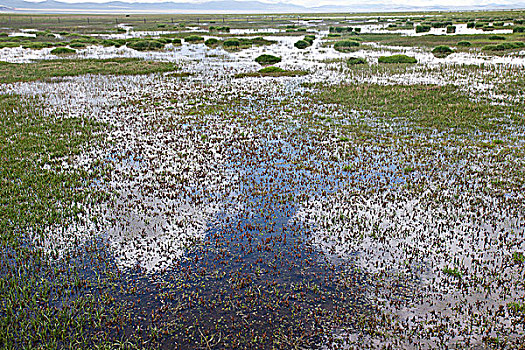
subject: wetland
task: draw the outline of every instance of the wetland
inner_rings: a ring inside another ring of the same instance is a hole
[[[53,17],[20,15],[8,21],[0,15],[0,345],[7,349],[518,349],[525,348],[525,47],[525,11],[392,14],[261,16],[239,19],[233,16],[158,16],[139,17],[92,16],[89,25],[76,16]]]

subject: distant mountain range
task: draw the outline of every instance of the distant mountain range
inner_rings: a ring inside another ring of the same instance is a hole
[[[148,3],[116,1],[101,3],[90,2],[70,3],[52,0],[47,0],[40,2],[34,2],[19,0],[0,0],[0,12],[21,12],[26,13],[30,12],[43,13],[308,13],[347,12],[387,12],[410,11],[431,11],[509,9],[525,8],[525,2],[510,4],[499,4],[495,3],[482,5],[468,6],[438,6],[440,5],[422,7],[406,5],[393,5],[386,0],[365,1],[349,1],[347,5],[329,5],[313,7],[309,7],[280,2],[276,3],[267,3],[259,1],[217,0],[196,3],[188,2],[164,2]]]

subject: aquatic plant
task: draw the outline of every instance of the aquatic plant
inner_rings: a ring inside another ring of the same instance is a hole
[[[512,254],[512,258],[515,263],[521,263],[525,262],[525,255],[521,252],[515,252]]]
[[[256,72],[244,73],[238,74],[235,76],[236,78],[255,77],[295,77],[307,75],[308,73],[307,71],[299,70],[287,70],[273,66],[263,68]]]
[[[350,33],[355,29],[352,27],[338,27],[332,26],[330,27],[329,28],[329,33]]]
[[[346,62],[348,63],[346,64],[350,66],[355,65],[365,64],[367,63],[366,59],[365,59],[361,57],[350,57]]]
[[[525,316],[525,303],[511,302],[507,304],[508,309],[514,314],[516,315]]]
[[[246,53],[228,54],[223,65],[204,48],[189,49],[198,59],[183,60],[196,79],[180,79],[182,72],[123,77],[111,74],[168,69],[168,63],[155,60],[169,55],[177,61],[189,51],[140,54],[129,50],[100,50],[148,57],[147,61],[128,62],[71,60],[37,61],[26,64],[1,63],[2,92],[8,94],[0,104],[2,130],[0,180],[3,253],[0,257],[1,343],[5,348],[201,348],[205,349],[358,348],[373,344],[404,350],[420,343],[426,348],[491,347],[520,348],[524,317],[506,305],[512,300],[520,310],[525,286],[521,283],[525,264],[514,262],[513,253],[523,250],[523,151],[522,65],[496,64],[492,57],[476,58],[473,64],[442,64],[428,56],[429,65],[367,65],[354,69],[344,68],[348,55],[339,55],[321,62],[288,49],[295,40],[286,37],[283,62],[317,70],[314,79],[274,78],[296,73],[276,68],[247,72]],[[388,45],[420,47],[426,52],[439,45],[452,45],[466,37],[477,44],[487,40],[488,35],[411,37],[392,33],[366,33],[363,40],[380,46],[363,52],[363,57],[374,57]],[[480,17],[484,21],[508,20],[492,13],[448,14],[435,16],[416,15],[414,21],[465,21]],[[93,120],[107,123],[97,133],[104,142],[77,143]],[[41,96],[45,113],[26,112],[26,96]],[[110,196],[91,203],[93,189],[107,189]],[[24,240],[10,234],[33,236],[26,223],[43,239]],[[55,236],[63,248],[58,252],[46,248]],[[444,265],[465,275],[460,279],[443,272]],[[10,84],[6,81],[41,79],[38,83]],[[232,81],[232,71],[254,78]],[[341,21],[324,18],[318,29]],[[96,244],[84,243],[84,237],[101,237]],[[151,29],[167,19],[155,21],[147,17]],[[80,176],[69,185],[71,170]],[[32,38],[12,41],[27,46]],[[256,28],[261,16],[248,24]],[[72,194],[60,198],[61,188]],[[69,79],[54,78],[89,73]],[[311,51],[323,53],[322,44]],[[241,46],[253,39],[242,37]],[[24,94],[17,99],[8,98],[12,94]],[[491,297],[471,298],[480,293]]]
[[[85,48],[86,46],[86,44],[82,43],[78,43],[79,42],[75,43],[72,43],[68,45],[72,48]]]
[[[458,278],[462,278],[462,272],[455,268],[444,267],[443,270],[444,273],[451,276]]]
[[[455,33],[456,31],[456,26],[450,25],[446,27],[446,31],[448,34]]]
[[[23,48],[40,49],[47,48],[55,46],[56,45],[52,43],[40,42],[30,42],[26,43],[21,43],[21,45]]]
[[[284,72],[285,70],[279,67],[273,66],[268,66],[270,67],[266,67],[259,70],[260,73],[269,73],[280,72]]]
[[[351,51],[360,46],[360,43],[356,41],[350,40],[342,40],[344,41],[339,41],[334,44],[334,49],[338,51],[344,52],[347,51]]]
[[[469,41],[461,41],[457,43],[457,46],[468,47],[472,46],[472,43]]]
[[[385,56],[381,56],[378,58],[378,62],[381,63],[408,63],[412,64],[413,63],[417,63],[417,59],[413,57],[401,54],[396,54],[398,55]]]
[[[75,76],[85,74],[121,75],[124,74],[128,75],[145,74],[157,72],[170,72],[178,69],[175,64],[168,62],[162,62],[132,58],[115,58],[111,59],[73,59],[51,60],[40,60],[33,63],[23,64],[9,63],[5,63],[0,71],[0,83],[10,83],[20,81],[31,81],[45,79],[51,77]]]
[[[501,44],[493,45],[487,45],[482,47],[482,50],[487,51],[503,51],[508,50],[519,49],[525,47],[525,42],[506,42]]]

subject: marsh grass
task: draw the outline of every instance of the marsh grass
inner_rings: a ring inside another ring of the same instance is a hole
[[[192,35],[184,37],[184,40],[189,43],[197,43],[204,42],[204,38],[202,36],[196,35]]]
[[[519,252],[514,252],[512,256],[514,262],[517,263],[521,263],[525,262],[525,255],[523,253]]]
[[[444,269],[443,267],[443,272],[448,275],[455,277],[459,279],[461,279],[463,275],[462,272],[455,268],[453,268],[445,267]]]
[[[169,36],[163,36],[155,39],[150,37],[140,38],[116,39],[102,39],[89,36],[72,35],[65,35],[60,39],[53,36],[37,36],[36,38],[28,37],[0,37],[0,48],[13,47],[19,47],[37,49],[57,47],[51,52],[55,54],[63,54],[76,53],[65,46],[73,48],[83,48],[90,45],[101,45],[105,47],[120,47],[124,45],[139,51],[158,50],[164,48],[165,45],[169,43],[176,45],[181,43],[180,38],[172,38]]]
[[[463,46],[459,44],[458,49],[465,51],[470,50],[469,46],[473,48],[481,48],[486,45],[495,43],[488,38],[494,34],[479,34],[465,35],[461,34],[451,35],[434,35],[412,36],[405,36],[395,33],[366,33],[359,36],[364,42],[376,42],[385,45],[397,46],[416,47],[431,48],[442,45],[450,46],[454,46],[461,42],[470,42],[471,45]],[[518,34],[505,34],[500,36],[504,36],[506,41],[521,41],[524,39]]]
[[[57,77],[74,76],[86,74],[121,75],[129,75],[146,74],[160,72],[169,72],[177,70],[177,66],[172,63],[165,62],[149,61],[131,58],[116,58],[103,60],[89,59],[72,59],[40,61],[33,63],[16,64],[14,63],[5,63],[1,64],[0,75],[0,83],[10,83],[20,81],[29,81],[40,80],[53,77]]]
[[[166,43],[165,40],[163,43],[161,40],[149,39],[141,39],[137,40],[131,40],[127,41],[126,46],[132,49],[139,51],[146,51],[159,50],[164,48]],[[117,46],[113,44],[112,46]]]
[[[357,57],[351,57],[346,61],[347,65],[351,66],[356,65],[367,64],[367,60],[365,58]]]
[[[330,87],[324,87],[317,96],[322,102],[340,104],[351,110],[370,111],[378,118],[396,122],[402,125],[409,125],[421,130],[445,130],[452,133],[464,133],[476,129],[487,131],[493,131],[515,121],[507,116],[508,110],[503,106],[494,106],[488,103],[480,101],[476,102],[471,100],[455,87],[451,86],[417,85],[393,85],[363,84],[359,85],[349,84]],[[520,118],[516,114],[515,118]]]
[[[378,62],[381,63],[386,63],[391,64],[395,63],[402,64],[410,64],[417,63],[417,59],[413,57],[401,54],[396,55],[386,56],[381,56],[378,58]]]
[[[87,186],[94,174],[74,170],[68,171],[60,169],[63,159],[82,152],[85,145],[98,139],[97,134],[103,126],[80,118],[58,118],[45,113],[37,100],[4,95],[0,97],[0,123],[2,136],[0,142],[2,158],[0,165],[0,200],[2,204],[0,208],[1,245],[0,264],[0,346],[4,348],[68,348],[72,347],[89,348],[95,341],[103,346],[104,340],[93,333],[100,331],[103,319],[109,320],[111,316],[103,302],[84,290],[91,282],[66,258],[61,262],[53,252],[46,252],[27,243],[45,236],[47,227],[54,225],[68,226],[76,221],[84,206],[97,199],[97,194]],[[44,169],[43,164],[51,164],[52,169]]]
[[[308,73],[307,71],[299,70],[286,70],[279,67],[271,66],[260,69],[258,72],[244,73],[238,74],[235,76],[236,78],[251,77],[294,77],[307,75]]]
[[[336,42],[333,46],[335,50],[342,52],[346,52],[355,50],[356,48],[360,46],[360,43],[356,41],[350,40],[343,40]]]
[[[525,42],[517,41],[519,42],[508,42],[502,43],[495,45],[489,45],[483,46],[482,50],[487,51],[498,52],[514,50],[521,49],[525,47]]]
[[[51,49],[51,54],[60,55],[66,55],[75,54],[77,50],[65,47],[58,47],[52,50]]]
[[[472,46],[472,43],[468,41],[461,41],[457,43],[457,46],[464,47],[468,47]]]

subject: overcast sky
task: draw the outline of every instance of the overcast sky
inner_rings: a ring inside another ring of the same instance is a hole
[[[522,2],[521,1],[503,0],[374,0],[370,1],[367,1],[368,4],[376,3],[396,5],[404,5],[421,6],[432,5],[455,6],[483,5],[486,4],[501,4],[510,5]],[[342,5],[363,4],[363,0],[257,0],[259,1],[271,3],[281,2],[307,6],[330,5]],[[211,1],[209,0],[128,0],[120,0],[127,2],[159,2],[163,1],[184,2],[200,2]],[[107,2],[112,0],[58,0],[58,1],[74,3],[85,2]],[[39,2],[39,0],[27,0],[30,1]]]

